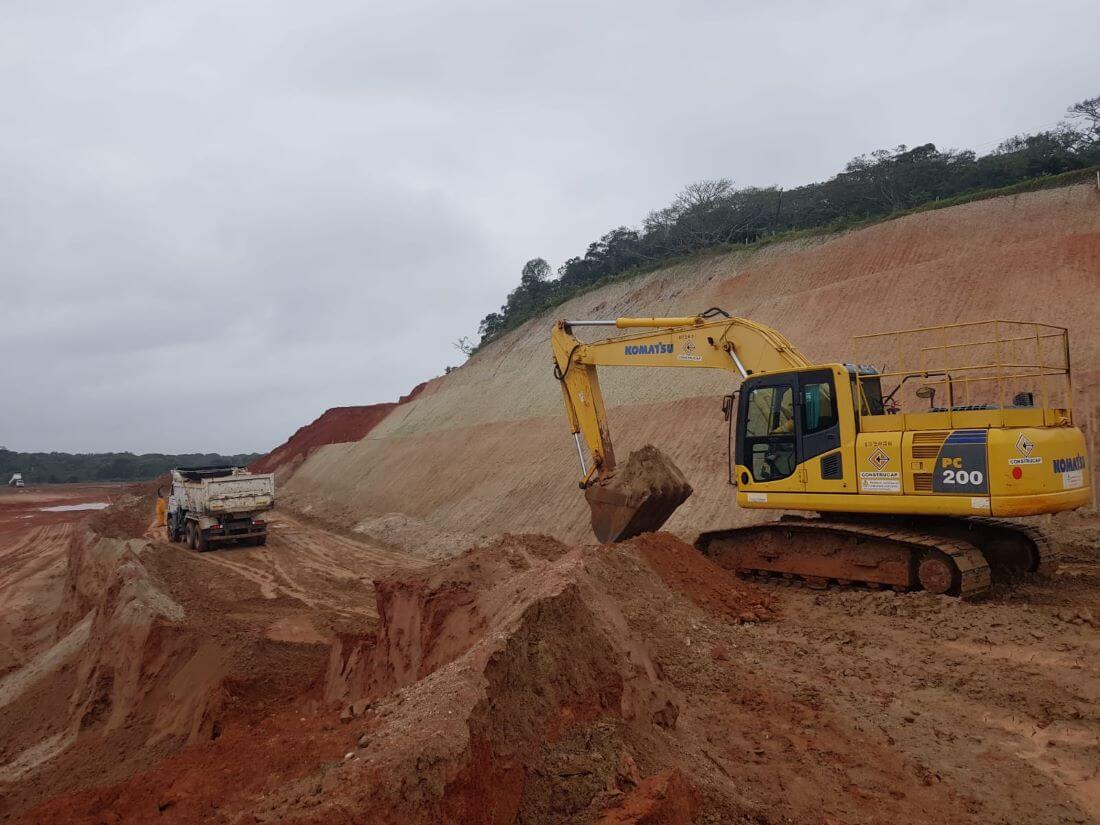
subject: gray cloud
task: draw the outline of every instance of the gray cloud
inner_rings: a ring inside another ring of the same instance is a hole
[[[788,186],[828,177],[853,154],[902,142],[985,147],[1012,133],[1051,126],[1070,102],[1096,93],[1095,43],[1100,7],[1083,1],[1046,3],[1038,26],[1034,4],[996,2],[836,4],[395,2],[108,2],[91,5],[41,1],[5,3],[0,10],[0,265],[0,443],[16,449],[175,451],[267,449],[328,406],[389,400],[461,359],[450,344],[501,303],[526,258],[541,254],[557,264],[615,225],[638,222],[690,180],[727,175],[742,184]]]

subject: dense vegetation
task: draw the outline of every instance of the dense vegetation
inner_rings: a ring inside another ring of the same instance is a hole
[[[736,188],[730,180],[701,181],[687,186],[668,207],[649,213],[640,229],[617,227],[589,245],[583,256],[571,258],[559,267],[555,279],[549,264],[542,258],[531,259],[523,268],[519,286],[510,293],[500,311],[488,314],[480,323],[478,348],[524,321],[609,278],[703,250],[768,240],[779,234],[802,231],[833,231],[930,205],[939,205],[1015,185],[1019,186],[1100,164],[1100,96],[1070,106],[1068,119],[1051,130],[1009,138],[983,157],[970,150],[940,150],[932,144],[878,151],[856,157],[834,178],[788,190],[775,187]]]
[[[21,473],[27,484],[39,483],[128,482],[149,480],[175,467],[226,465],[243,466],[258,458],[260,454],[243,454],[227,456],[216,454],[184,454],[180,455],[116,453],[89,454],[47,453],[26,453],[12,451],[0,446],[0,483],[6,484],[14,473]]]

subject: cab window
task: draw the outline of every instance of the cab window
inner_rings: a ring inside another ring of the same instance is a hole
[[[853,378],[853,391],[860,400],[861,414],[865,416],[873,416],[885,414],[880,378],[876,376],[872,378],[861,378],[857,376]]]
[[[749,437],[762,437],[779,434],[792,433],[794,420],[792,391],[788,385],[784,387],[764,387],[755,389],[750,393],[748,401],[748,410],[745,433]]]
[[[783,478],[792,474],[795,467],[795,449],[793,388],[789,385],[757,387],[750,392],[746,401],[744,441],[749,466],[756,481],[765,481]]]
[[[825,381],[803,384],[801,389],[803,396],[803,436],[821,432],[835,426],[837,422],[837,418],[833,395],[832,381]]]

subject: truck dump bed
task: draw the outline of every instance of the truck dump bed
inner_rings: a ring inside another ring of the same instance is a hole
[[[174,479],[174,492],[183,507],[190,512],[216,516],[235,513],[257,513],[271,509],[274,505],[274,474],[238,474],[227,470],[220,473],[210,470],[176,470],[179,477]]]

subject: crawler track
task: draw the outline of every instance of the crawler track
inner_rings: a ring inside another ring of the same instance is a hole
[[[972,518],[965,520],[979,529],[1000,531],[1014,536],[1016,541],[1022,545],[1026,554],[1026,565],[1021,572],[1049,574],[1056,570],[1061,558],[1052,536],[1041,528],[1018,524],[1007,520],[990,518]],[[992,551],[979,544],[983,551],[989,555]],[[995,565],[996,573],[996,562],[991,559],[990,563]]]
[[[695,547],[724,566],[741,574],[781,578],[820,587],[831,583],[903,590],[921,589],[969,598],[988,589],[992,582],[1010,583],[1029,573],[1050,574],[1060,561],[1055,542],[1043,529],[996,518],[879,517],[859,515],[822,517],[786,516],[775,522],[743,528],[701,534]]]
[[[1002,519],[985,517],[953,518],[922,516],[839,516],[823,515],[820,520],[835,523],[898,527],[935,537],[961,541],[976,547],[981,551],[991,569],[992,581],[1000,583],[1011,583],[1025,574],[1037,573],[1050,574],[1056,569],[1059,559],[1055,543],[1048,533],[1039,528]],[[781,521],[792,520],[805,521],[801,516],[786,516]]]
[[[977,546],[953,537],[939,536],[897,525],[818,519],[786,518],[780,521],[738,529],[703,533],[695,546],[722,566],[744,575],[759,575],[797,580],[816,587],[857,584],[877,589],[890,588],[901,591],[921,589],[969,598],[987,590],[991,583],[990,567]]]

